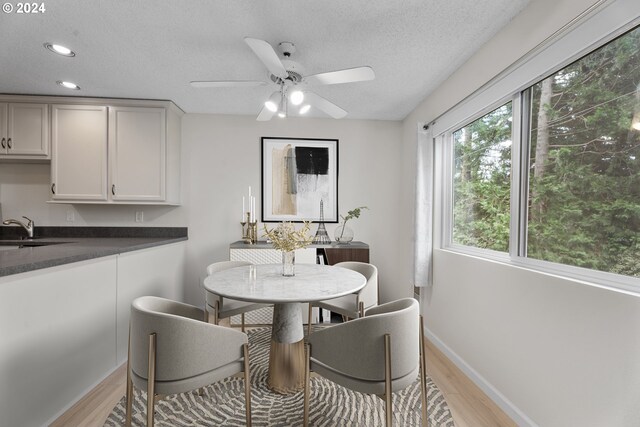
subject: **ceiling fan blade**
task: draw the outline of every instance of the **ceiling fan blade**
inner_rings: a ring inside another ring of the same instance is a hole
[[[270,110],[265,106],[263,106],[263,107],[256,119],[258,121],[269,121],[275,114],[275,112]]]
[[[191,81],[190,83],[192,87],[201,88],[215,88],[238,87],[249,87],[262,86],[268,83],[261,81]]]
[[[283,79],[289,76],[284,66],[271,45],[263,40],[245,37],[244,40],[272,74]]]
[[[375,74],[372,68],[367,66],[353,68],[316,74],[308,76],[304,79],[309,85],[319,84],[323,84],[327,85],[332,84],[337,84],[353,82],[373,80],[375,78]]]
[[[312,92],[305,92],[305,102],[314,107],[324,112],[334,118],[339,119],[344,117],[348,114],[346,111],[329,101],[322,97]]]

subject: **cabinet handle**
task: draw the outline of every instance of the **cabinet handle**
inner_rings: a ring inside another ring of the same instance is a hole
[[[1,142],[1,146],[4,150],[6,147],[6,138],[2,138]]]
[[[112,187],[111,192],[112,190],[112,195],[115,195],[115,184],[113,184]]]
[[[12,147],[12,138],[8,138],[7,145],[10,150]]]
[[[55,195],[56,194],[55,191],[55,183],[52,183],[51,188],[52,195],[53,194]]]

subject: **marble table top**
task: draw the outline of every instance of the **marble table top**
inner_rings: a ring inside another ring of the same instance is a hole
[[[217,272],[204,279],[204,286],[206,290],[221,296],[243,301],[277,303],[312,302],[334,298],[353,293],[363,288],[366,284],[366,278],[358,272],[340,267],[314,264],[295,264],[295,276],[289,277],[282,276],[282,264],[263,264],[233,268]]]

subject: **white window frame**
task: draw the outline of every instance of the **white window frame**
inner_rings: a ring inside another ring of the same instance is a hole
[[[441,162],[436,164],[436,177],[440,182],[441,193],[436,195],[435,206],[441,206],[440,212],[435,212],[434,220],[441,229],[441,233],[434,233],[434,248],[462,253],[550,274],[574,279],[589,285],[602,287],[636,295],[640,292],[640,278],[638,278],[534,259],[526,258],[529,142],[525,133],[529,131],[528,95],[525,90],[544,78],[555,73],[573,62],[640,24],[640,3],[636,0],[615,0],[601,2],[560,31],[463,101],[438,118],[433,126],[436,143],[436,158]],[[452,133],[511,100],[512,103],[512,157],[509,253],[461,245],[452,242],[453,222],[453,140]]]
[[[453,207],[454,203],[453,196],[453,184],[454,172],[453,168],[454,160],[454,148],[453,133],[460,129],[481,118],[500,107],[510,102],[512,103],[512,117],[517,117],[515,113],[519,113],[520,109],[518,105],[519,101],[519,95],[504,98],[485,108],[473,116],[461,123],[453,127],[442,135],[441,143],[444,149],[444,160],[446,167],[443,177],[443,199],[441,205],[443,209],[442,217],[444,221],[442,229],[442,241],[445,245],[448,248],[478,256],[485,256],[495,260],[508,261],[510,253],[502,252],[490,249],[473,247],[460,244],[453,242]],[[513,227],[514,212],[513,187],[514,171],[513,166],[514,150],[516,142],[516,134],[515,118],[512,121],[512,131],[511,138],[512,142],[511,153],[512,157],[511,188],[511,206],[510,210],[511,227]],[[510,233],[509,243],[510,251],[512,246],[513,233]]]

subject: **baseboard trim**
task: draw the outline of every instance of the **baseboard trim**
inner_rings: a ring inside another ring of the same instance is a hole
[[[429,329],[425,327],[425,332],[426,338],[438,348],[443,353],[469,378],[499,407],[515,422],[522,427],[538,427],[538,425],[501,393],[489,382],[476,371],[463,359],[457,354]]]
[[[101,383],[121,367],[120,363],[115,367],[107,372],[104,376],[92,385],[88,387],[82,392],[74,399],[46,422],[42,427],[46,427],[51,425],[73,407],[77,403]]]

